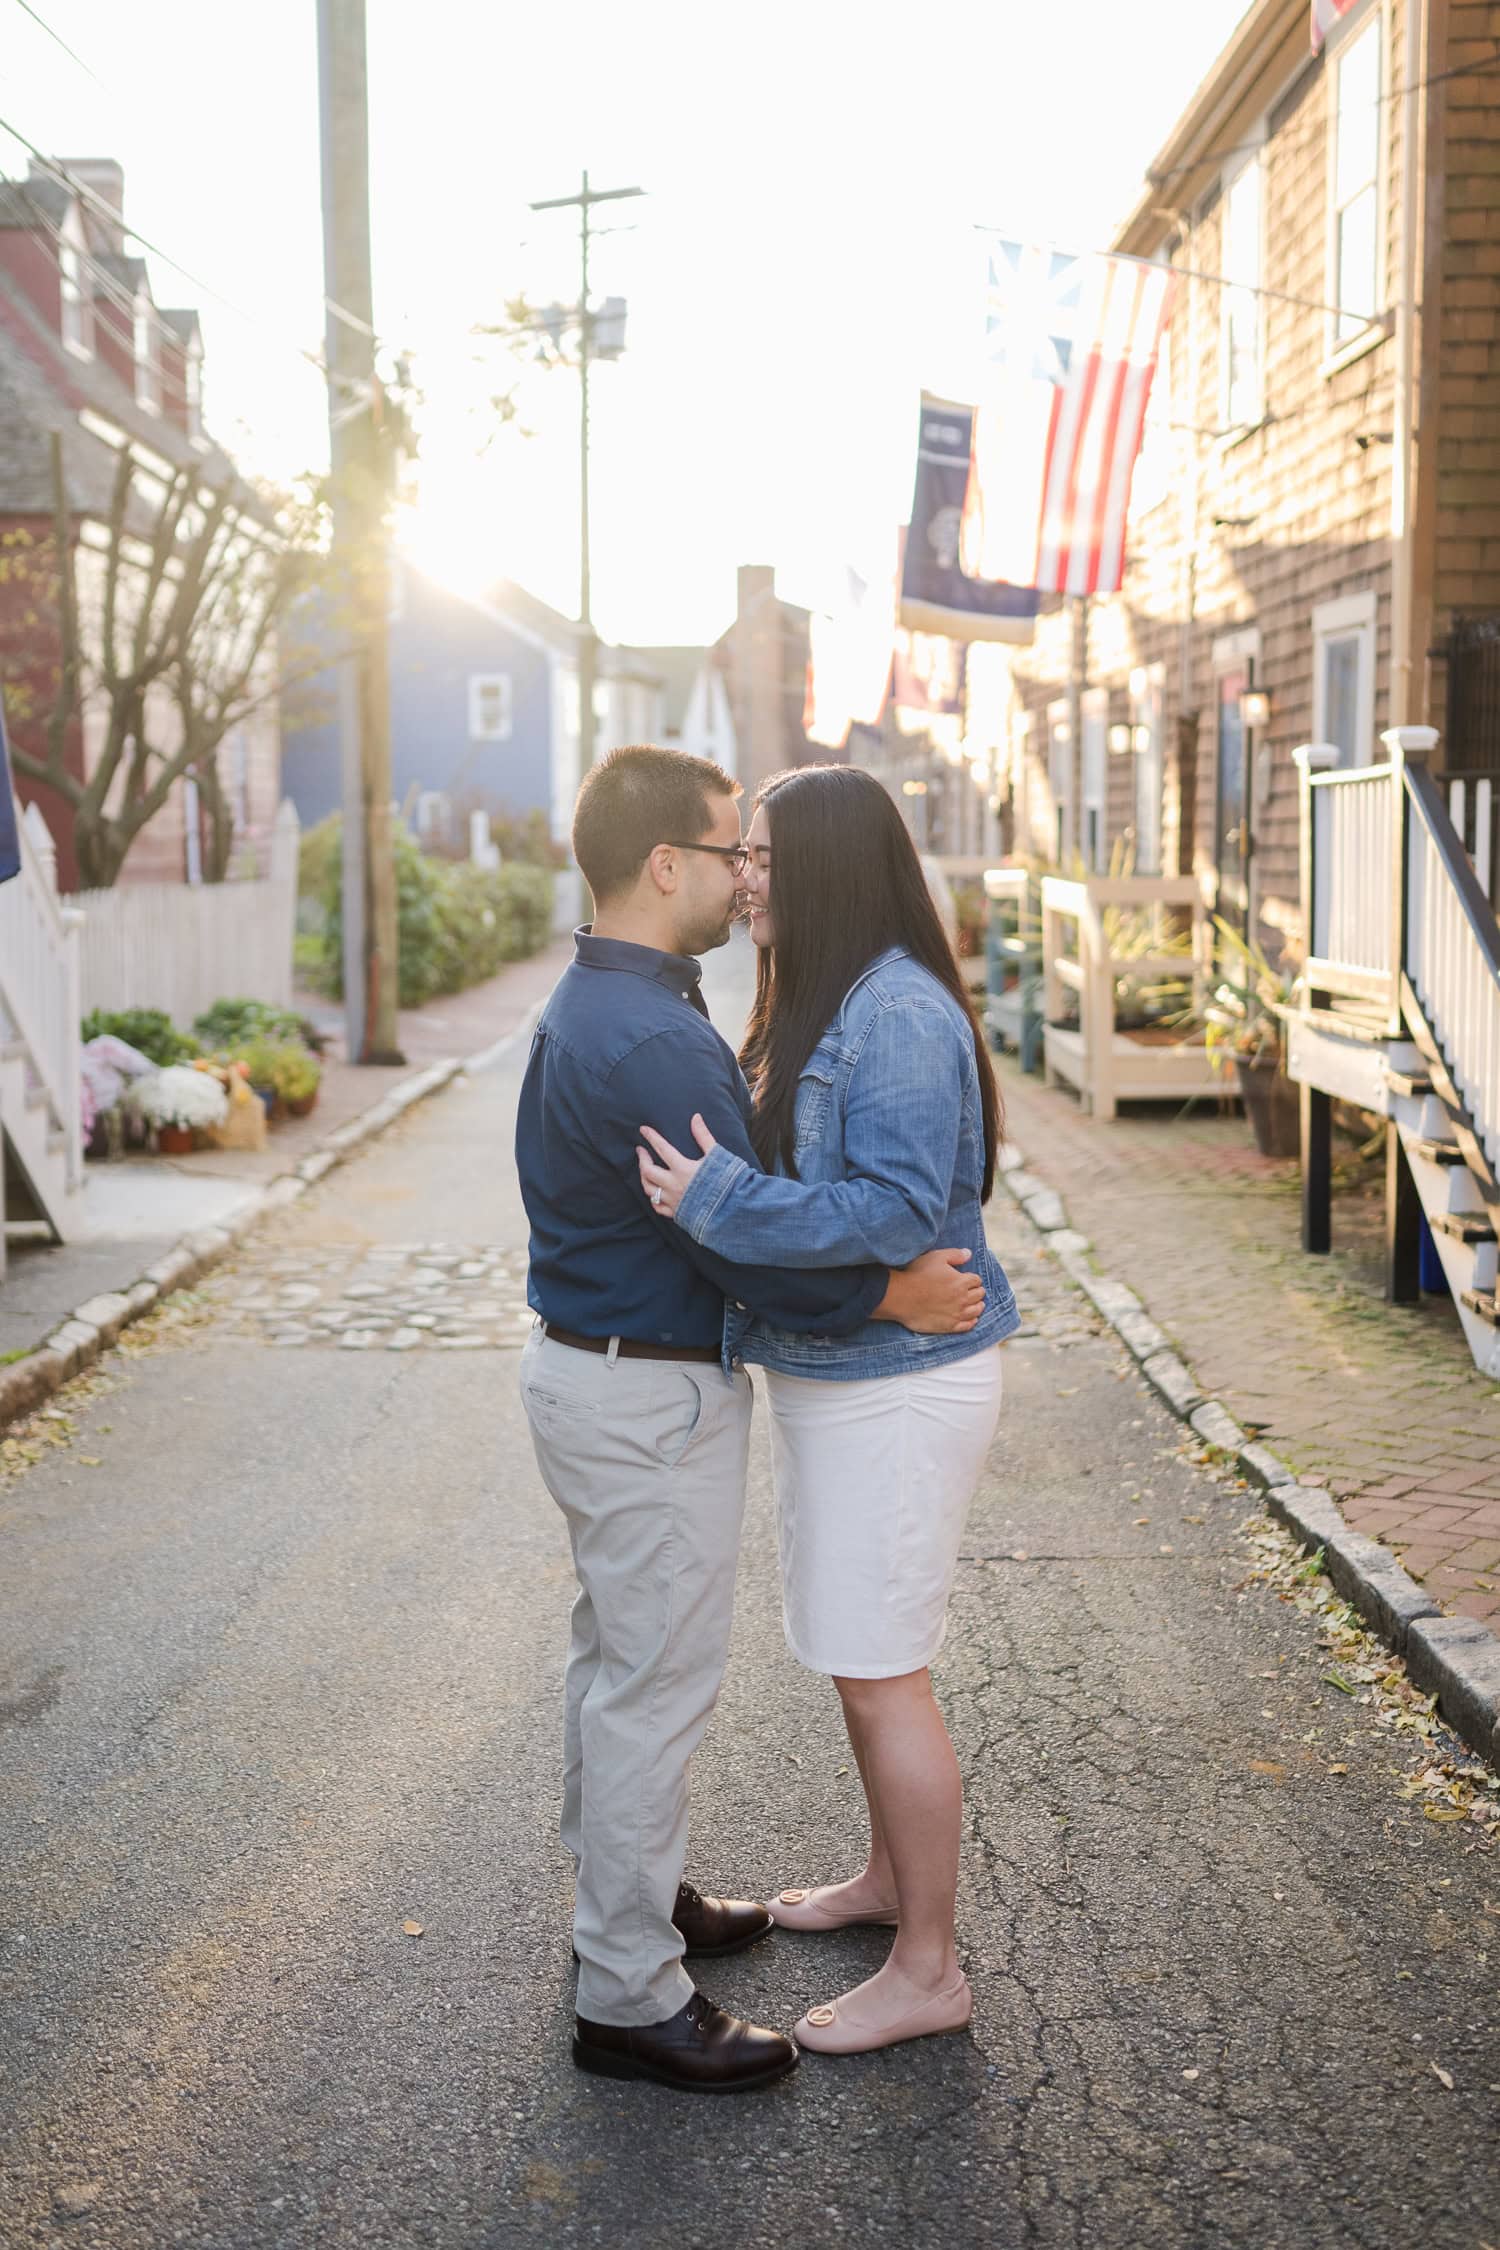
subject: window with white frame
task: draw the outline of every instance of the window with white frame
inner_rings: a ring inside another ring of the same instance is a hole
[[[469,736],[473,741],[504,741],[510,739],[512,731],[512,683],[509,675],[471,675],[469,682]]]
[[[1165,692],[1165,669],[1160,663],[1133,671],[1130,678],[1131,736],[1134,792],[1135,872],[1139,875],[1161,874],[1163,799]]]
[[[1264,410],[1262,335],[1262,167],[1257,154],[1226,182],[1223,199],[1223,273],[1229,285],[1221,290],[1220,353],[1221,416],[1226,428],[1243,428],[1260,421]]]
[[[1072,849],[1072,785],[1073,743],[1069,704],[1063,699],[1048,705],[1048,776],[1053,808],[1052,856],[1056,864],[1062,864]]]
[[[159,332],[157,318],[149,299],[139,294],[135,300],[133,336],[136,400],[140,406],[153,413],[161,411],[161,374]]]
[[[80,219],[76,204],[69,207],[59,235],[59,260],[61,295],[61,334],[64,345],[81,357],[91,356],[90,313],[88,298],[88,268]]]
[[[1370,765],[1375,758],[1374,723],[1376,596],[1372,590],[1319,605],[1313,612],[1314,666],[1313,739],[1337,747],[1341,766]]]
[[[1171,488],[1175,442],[1172,430],[1172,338],[1169,326],[1162,334],[1143,430],[1141,447],[1131,483],[1130,518],[1138,518],[1166,498]]]
[[[1331,56],[1332,149],[1329,224],[1330,302],[1339,308],[1333,318],[1333,342],[1336,347],[1365,329],[1381,309],[1380,264],[1381,41],[1382,17],[1377,7],[1363,27],[1340,43]]]
[[[1106,688],[1086,690],[1081,699],[1082,834],[1081,843],[1086,865],[1095,872],[1104,869],[1107,847],[1107,747],[1109,696]]]
[[[190,439],[198,443],[203,437],[202,404],[202,351],[195,338],[187,347],[184,366],[184,385],[187,428]]]

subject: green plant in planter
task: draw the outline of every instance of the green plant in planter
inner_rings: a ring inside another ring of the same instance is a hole
[[[196,1058],[204,1051],[196,1038],[178,1031],[165,1011],[153,1009],[132,1009],[119,1011],[93,1010],[82,1020],[81,1037],[83,1043],[107,1035],[121,1039],[163,1069]]]
[[[271,1094],[285,1104],[305,1100],[320,1084],[322,1065],[299,1040],[275,1040],[262,1035],[248,1038],[220,1051],[219,1062],[242,1062],[254,1089]]]
[[[1260,945],[1217,916],[1214,925],[1219,940],[1221,960],[1237,969],[1239,975],[1218,984],[1205,1010],[1207,1047],[1212,1068],[1220,1072],[1241,1061],[1248,1067],[1280,1065],[1283,1054],[1283,1025],[1281,1011],[1295,1004],[1301,981],[1296,964],[1272,965]]]

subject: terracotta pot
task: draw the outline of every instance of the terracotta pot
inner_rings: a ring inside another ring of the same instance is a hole
[[[1297,1089],[1275,1061],[1250,1062],[1236,1057],[1236,1071],[1239,1089],[1259,1153],[1282,1159],[1298,1155],[1300,1148],[1300,1117]]]
[[[157,1129],[157,1147],[159,1154],[175,1156],[192,1153],[196,1144],[194,1128],[173,1124],[160,1124]]]
[[[314,1089],[309,1095],[295,1099],[288,1098],[285,1104],[287,1115],[299,1118],[311,1114],[316,1105],[318,1097],[318,1088]]]

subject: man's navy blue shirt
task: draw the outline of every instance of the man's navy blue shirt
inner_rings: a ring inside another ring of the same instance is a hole
[[[720,1346],[726,1295],[785,1330],[851,1333],[869,1319],[889,1284],[886,1268],[869,1266],[792,1271],[730,1263],[703,1248],[652,1209],[641,1187],[635,1153],[642,1124],[650,1124],[686,1153],[696,1150],[689,1121],[699,1111],[717,1140],[753,1164],[750,1094],[733,1052],[709,1021],[701,996],[699,962],[622,941],[596,938],[586,929],[576,934],[576,954],[545,1006],[535,1036],[519,1104],[515,1160],[531,1229],[528,1302],[547,1321],[580,1334],[692,1347]]]

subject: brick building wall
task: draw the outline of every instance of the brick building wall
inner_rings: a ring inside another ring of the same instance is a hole
[[[1153,418],[1179,424],[1138,484],[1123,592],[1089,602],[1086,686],[1105,691],[1110,724],[1132,723],[1131,675],[1161,668],[1161,868],[1196,873],[1214,896],[1221,857],[1215,645],[1246,635],[1255,682],[1273,701],[1251,755],[1251,919],[1273,955],[1297,930],[1297,778],[1291,752],[1316,732],[1314,611],[1326,603],[1369,613],[1373,663],[1355,756],[1376,758],[1391,692],[1391,531],[1403,163],[1405,0],[1373,0],[1347,24],[1352,34],[1375,22],[1381,60],[1379,209],[1382,318],[1340,347],[1333,331],[1329,209],[1335,79],[1332,57],[1308,54],[1305,7],[1263,0],[1235,37],[1260,36],[1257,68],[1202,90],[1219,96],[1212,131],[1180,138],[1180,178],[1160,177],[1115,246],[1132,256],[1166,256],[1181,272]],[[1418,621],[1440,639],[1453,608],[1500,610],[1500,74],[1438,76],[1495,57],[1500,5],[1429,0],[1424,184],[1442,291],[1426,337],[1417,474],[1430,529],[1417,532]],[[1261,321],[1264,417],[1228,429],[1224,403],[1223,288],[1210,278],[1226,271],[1225,186],[1258,141],[1263,227]],[[1012,694],[1031,719],[1013,795],[1017,846],[1047,853],[1056,814],[1048,779],[1049,707],[1068,697],[1074,634],[1073,605],[1055,601],[1039,621],[1035,645],[1015,656]],[[1107,758],[1104,847],[1136,847],[1135,752]],[[1410,717],[1441,716],[1441,667],[1417,662]],[[1070,743],[1074,815],[1083,787],[1082,742]]]

